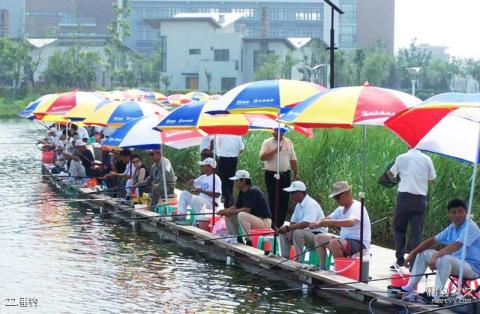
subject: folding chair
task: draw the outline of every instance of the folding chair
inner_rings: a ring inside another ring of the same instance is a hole
[[[461,293],[466,296],[466,295],[470,295],[471,297],[476,299],[480,299],[480,276],[479,278],[471,279],[467,279],[463,278],[462,283]],[[458,291],[458,282],[459,278],[456,276],[450,275],[449,278],[450,281],[448,286],[448,290],[447,290],[449,294],[455,291]]]

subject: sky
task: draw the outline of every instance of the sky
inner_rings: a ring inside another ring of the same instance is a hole
[[[395,49],[401,48],[409,45],[412,39],[417,38],[417,44],[425,44],[445,46],[450,47],[447,51],[451,56],[464,57],[468,57],[480,59],[480,0],[395,0]]]

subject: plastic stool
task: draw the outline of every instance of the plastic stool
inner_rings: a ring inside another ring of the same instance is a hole
[[[257,248],[261,250],[265,249],[264,248],[264,243],[268,240],[271,244],[272,249],[274,246],[274,236],[266,235],[268,236],[260,236],[258,242]],[[279,256],[280,256],[280,244],[278,238],[277,241],[277,245],[275,254]]]

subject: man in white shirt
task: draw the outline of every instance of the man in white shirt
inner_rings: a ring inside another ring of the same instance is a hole
[[[214,150],[218,158],[218,175],[220,176],[222,183],[222,193],[224,201],[224,208],[228,208],[234,205],[233,190],[233,183],[235,182],[229,179],[235,175],[238,163],[238,156],[244,151],[244,144],[243,140],[240,136],[232,135],[216,135],[214,142]]]
[[[289,187],[291,182],[291,169],[293,172],[294,180],[298,180],[299,176],[297,164],[297,159],[292,142],[282,134],[282,130],[274,129],[273,136],[263,142],[260,151],[260,160],[264,162],[265,178],[265,183],[269,199],[269,204],[273,217],[273,225],[279,227],[283,225],[287,212],[289,200],[289,193],[282,190]],[[278,207],[275,206],[276,200],[276,179],[275,177],[277,169],[277,153],[278,137],[280,137],[280,150],[279,155],[280,161],[279,166],[280,194]]]
[[[427,205],[427,198],[428,184],[434,181],[436,174],[431,158],[420,151],[416,149],[411,149],[406,153],[399,155],[387,174],[392,178],[399,175],[400,179],[396,201],[394,221],[394,237],[396,256],[396,263],[399,267],[404,265],[404,255],[406,251],[406,235],[408,224],[410,221],[412,236],[410,246],[412,250],[421,243],[423,236],[423,231],[424,217]],[[393,264],[391,268],[396,269]]]
[[[350,256],[358,252],[363,249],[369,249],[371,238],[371,226],[369,216],[366,208],[364,206],[363,229],[363,244],[360,239],[361,203],[353,198],[352,193],[352,188],[347,181],[341,181],[333,184],[333,192],[329,197],[335,199],[339,206],[334,212],[318,222],[310,223],[309,227],[312,229],[322,227],[340,227],[340,233],[339,237],[329,234],[317,234],[315,237],[315,244],[320,264],[320,269],[325,269],[326,255],[326,247],[330,250],[334,258]]]
[[[214,168],[216,168],[216,161],[212,158],[207,158],[197,163],[201,166],[202,175],[194,179],[192,179],[187,182],[187,186],[192,187],[190,191],[185,190],[180,193],[178,204],[178,214],[185,214],[189,205],[196,214],[201,213],[202,208],[213,209],[213,201],[217,206],[220,202],[220,200],[222,185],[221,181],[218,175],[214,174]],[[198,195],[194,195],[191,193],[199,193]]]
[[[289,246],[293,243],[298,262],[301,262],[303,256],[299,255],[303,252],[304,245],[308,249],[312,249],[315,247],[314,240],[316,234],[328,232],[328,228],[322,227],[311,229],[309,229],[309,224],[319,221],[325,217],[324,213],[318,202],[309,196],[306,191],[306,185],[300,181],[295,181],[291,183],[290,187],[284,189],[284,191],[289,192],[292,199],[296,204],[296,206],[289,225],[286,225],[277,230],[280,235],[281,252],[283,257],[288,258],[289,256]]]

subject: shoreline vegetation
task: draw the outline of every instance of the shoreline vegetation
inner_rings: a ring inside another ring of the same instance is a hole
[[[362,128],[356,127],[352,129],[317,129],[314,138],[308,139],[292,131],[286,134],[294,143],[300,170],[300,179],[306,183],[309,195],[318,200],[326,214],[331,213],[337,205],[328,197],[332,183],[341,180],[348,180],[354,187],[354,195],[357,196],[361,189],[362,147]],[[386,217],[390,218],[389,222],[377,224],[371,232],[376,243],[391,245],[393,218],[396,194],[396,187],[388,189],[378,184],[377,179],[397,156],[407,150],[407,146],[389,130],[381,127],[367,127],[367,134],[365,176],[365,186],[366,206],[372,221]],[[471,165],[463,162],[434,154],[430,154],[436,168],[438,177],[429,188],[428,199],[428,207],[425,220],[424,233],[425,237],[435,234],[449,224],[445,205],[453,198],[467,199],[471,177]],[[247,169],[252,175],[253,182],[265,191],[262,165],[258,155],[261,144],[270,134],[264,131],[253,131],[245,137],[245,150],[239,159],[238,169]],[[172,162],[180,182],[197,175],[199,171],[196,163],[199,157],[198,147],[188,149],[178,150],[166,147],[165,154]],[[0,118],[14,118],[31,101],[36,99],[38,95],[29,95],[21,99],[11,100],[0,97]],[[479,202],[475,199],[473,213]]]

